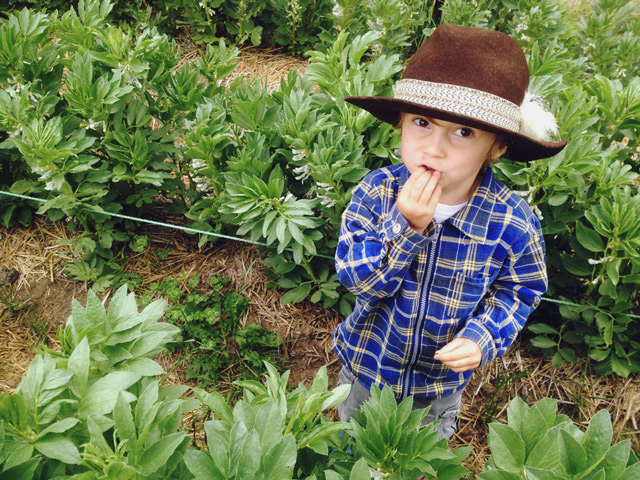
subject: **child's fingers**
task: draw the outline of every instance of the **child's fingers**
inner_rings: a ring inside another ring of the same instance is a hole
[[[412,199],[418,203],[423,205],[427,205],[432,197],[440,178],[440,172],[428,170],[425,167],[421,167],[413,173],[407,182],[409,186],[409,194]]]
[[[480,364],[482,359],[482,353],[478,345],[474,342],[465,338],[456,338],[436,352],[434,359],[438,360],[451,369],[456,372],[461,372],[477,368]]]
[[[438,183],[439,181],[439,172],[429,172],[426,168],[422,167],[412,173],[400,192],[397,200],[397,204],[400,211],[407,219],[412,227],[420,231],[424,230],[431,221],[441,194],[441,188]]]

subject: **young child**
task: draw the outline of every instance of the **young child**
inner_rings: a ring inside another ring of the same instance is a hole
[[[368,397],[370,387],[390,386],[399,401],[413,394],[415,408],[432,407],[425,422],[440,420],[439,436],[448,439],[455,431],[461,396],[473,370],[506,352],[547,289],[545,251],[540,223],[525,201],[496,179],[489,165],[502,156],[524,162],[555,155],[567,142],[554,142],[548,137],[558,129],[552,114],[544,110],[541,99],[528,96],[529,71],[524,54],[515,40],[503,33],[476,28],[442,24],[409,60],[393,97],[347,97],[347,101],[400,128],[402,164],[375,170],[363,179],[344,215],[335,259],[339,280],[357,297],[353,313],[334,331],[334,350],[343,364],[338,382],[352,384],[351,396],[337,409],[342,420],[347,421]]]

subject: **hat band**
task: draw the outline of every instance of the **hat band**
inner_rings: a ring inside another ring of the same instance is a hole
[[[437,83],[414,79],[402,79],[397,82],[394,98],[451,113],[457,114],[517,133],[520,131],[521,115],[519,106],[498,96],[483,91],[456,85]]]

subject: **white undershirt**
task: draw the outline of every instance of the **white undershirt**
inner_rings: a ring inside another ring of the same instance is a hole
[[[434,219],[436,223],[441,224],[445,221],[453,216],[467,205],[468,202],[464,202],[464,203],[456,205],[447,205],[439,203],[437,204],[434,215]]]

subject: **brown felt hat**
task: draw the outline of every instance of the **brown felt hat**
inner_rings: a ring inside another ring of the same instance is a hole
[[[519,44],[512,38],[504,33],[473,27],[441,24],[410,59],[396,87],[394,97],[345,97],[346,101],[370,112],[377,118],[393,125],[398,123],[401,112],[419,114],[493,132],[503,136],[509,145],[504,156],[512,160],[525,162],[553,156],[562,150],[568,141],[552,141],[550,136],[558,131],[555,119],[551,113],[545,110],[542,99],[528,95],[529,71],[525,56]]]

